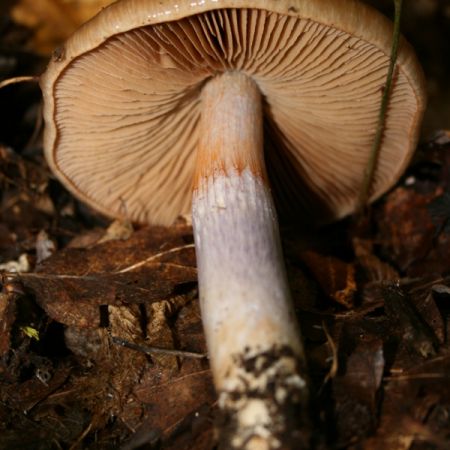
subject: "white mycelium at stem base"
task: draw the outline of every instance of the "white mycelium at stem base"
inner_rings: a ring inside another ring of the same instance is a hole
[[[296,433],[301,424],[300,410],[304,409],[307,395],[303,367],[303,352],[286,278],[280,243],[277,218],[266,176],[263,151],[262,100],[257,84],[245,75],[235,72],[228,72],[207,82],[202,93],[202,110],[197,172],[193,198],[193,224],[198,266],[201,307],[211,366],[216,387],[219,393],[219,404],[226,417],[228,448],[252,450],[260,449],[291,448],[302,440]]]

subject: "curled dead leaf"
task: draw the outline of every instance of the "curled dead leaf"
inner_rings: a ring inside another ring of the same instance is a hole
[[[303,260],[318,282],[323,291],[332,299],[342,306],[349,309],[353,307],[354,303],[354,298],[357,288],[355,273],[355,268],[354,264],[344,262],[332,256],[323,256],[316,252],[308,251],[301,254]]]

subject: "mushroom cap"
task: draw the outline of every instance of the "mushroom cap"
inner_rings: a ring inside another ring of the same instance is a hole
[[[327,221],[345,216],[355,209],[377,124],[381,99],[389,62],[393,27],[391,22],[370,7],[353,0],[122,0],[104,9],[75,33],[55,54],[41,80],[46,125],[44,139],[45,154],[54,173],[76,196],[107,215],[156,224],[170,224],[178,215],[190,212],[198,135],[197,126],[201,112],[200,92],[208,79],[225,71],[240,70],[258,83],[264,100],[265,157],[270,180],[281,210],[306,212],[306,217]],[[382,144],[370,198],[376,199],[393,185],[403,172],[416,146],[426,98],[422,71],[410,46],[402,38],[397,61],[397,70],[390,99]]]

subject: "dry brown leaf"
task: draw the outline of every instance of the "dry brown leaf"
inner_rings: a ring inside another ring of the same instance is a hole
[[[386,281],[390,280],[391,281],[398,280],[400,277],[399,273],[389,264],[380,260],[374,253],[373,248],[373,240],[357,238],[355,237],[352,241],[354,252],[359,264],[362,268],[368,282]]]
[[[187,296],[178,296],[171,299],[153,303],[146,306],[148,323],[146,329],[146,343],[152,346],[162,348],[175,348],[176,344],[174,334],[169,322],[176,312],[184,306],[189,300]],[[170,355],[156,355],[152,358],[159,366],[169,369],[176,369],[178,366],[178,358]]]
[[[70,368],[61,366],[55,373],[51,373],[45,383],[41,378],[40,380],[38,369],[35,369],[35,376],[24,382],[19,385],[12,385],[8,392],[7,390],[6,400],[9,406],[20,410],[26,413],[36,406],[39,403],[44,400],[63,385],[69,376]],[[47,367],[45,370],[49,370]]]
[[[355,269],[354,264],[346,263],[332,256],[324,256],[318,253],[312,251],[302,252],[302,259],[308,267],[324,292],[330,297],[338,303],[348,309],[352,308],[354,303],[354,298],[357,288],[355,276]]]
[[[447,354],[419,364],[413,364],[410,369],[397,369],[403,365],[399,361],[391,370],[392,375],[385,378],[385,387],[379,426],[375,435],[367,440],[363,446],[364,450],[409,450],[414,443],[422,443],[426,446],[420,448],[435,448],[441,450],[448,448],[450,427],[450,422],[448,421],[450,398],[450,385],[449,381],[450,367],[450,359]]]
[[[142,403],[151,405],[152,414],[149,423],[152,428],[160,429],[165,436],[170,436],[187,415],[204,404],[211,404],[216,400],[210,371],[206,362],[194,360],[185,360],[177,373],[168,373],[156,367],[147,371],[141,383],[135,390],[135,395]]]
[[[405,346],[408,352],[415,353],[423,358],[426,358],[436,353],[437,340],[432,328],[427,324],[423,317],[418,311],[407,292],[395,284],[388,284],[383,287],[382,292],[384,300],[384,308],[392,326],[392,335],[398,337],[401,346]],[[429,306],[431,307],[432,297]]]
[[[66,325],[80,327],[98,327],[100,323],[99,305],[145,304],[170,298],[183,292],[183,286],[196,281],[195,255],[191,239],[191,227],[179,226],[168,229],[159,227],[147,228],[135,233],[127,240],[115,240],[106,242],[87,249],[68,248],[43,261],[38,267],[35,273],[21,274],[20,278],[26,288],[32,291],[41,307],[55,320]]]
[[[377,399],[385,364],[383,349],[383,341],[375,336],[366,335],[363,341],[356,340],[353,344],[354,349],[345,361],[344,366],[345,373],[332,380],[334,399],[336,403],[335,411],[341,444],[361,439],[374,430],[378,413]]]
[[[439,232],[439,228],[433,220],[430,208],[434,201],[443,194],[442,186],[422,193],[410,188],[399,187],[388,195],[382,211],[382,215],[378,223],[379,230],[379,240],[385,255],[404,272],[409,276],[424,276],[424,274],[443,274],[448,271],[450,250],[450,233],[445,231]]]

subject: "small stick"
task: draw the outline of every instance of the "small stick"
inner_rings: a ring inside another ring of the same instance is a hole
[[[405,375],[393,376],[387,376],[383,377],[383,381],[401,381],[420,380],[437,379],[441,379],[450,378],[449,374],[442,372],[444,373],[430,373]]]
[[[391,92],[392,84],[396,63],[400,37],[400,23],[402,8],[402,4],[403,0],[394,0],[395,11],[394,28],[389,67],[379,112],[377,127],[368,163],[365,170],[362,186],[359,198],[357,210],[361,216],[366,206],[376,169],[384,131],[385,127],[386,114]]]
[[[338,370],[338,353],[336,344],[333,339],[329,332],[327,326],[323,320],[322,327],[324,332],[328,343],[332,352],[332,363],[328,373],[325,377],[323,381],[322,388],[330,380],[336,377]]]
[[[182,357],[187,358],[192,358],[201,359],[206,358],[206,354],[185,351],[172,349],[166,349],[141,345],[136,344],[115,336],[111,336],[112,342],[115,344],[141,352],[149,355],[156,354],[164,354]]]
[[[0,89],[10,85],[26,82],[38,82],[39,80],[39,76],[17,76],[19,77],[15,77],[7,79],[0,81]]]
[[[115,272],[113,272],[117,274],[122,273],[126,273],[134,270],[157,259],[161,258],[161,257],[169,254],[174,253],[190,248],[194,248],[194,244],[188,244],[182,246],[173,248],[159,253],[151,256],[142,261]]]
[[[79,446],[87,435],[88,435],[91,430],[93,426],[93,422],[91,421],[87,427],[82,432],[75,442],[70,446],[69,450],[74,450],[79,447]]]

